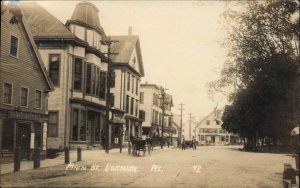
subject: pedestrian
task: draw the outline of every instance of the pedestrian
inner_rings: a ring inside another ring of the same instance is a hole
[[[186,149],[186,145],[185,140],[183,137],[182,144],[182,150],[185,150]]]
[[[192,146],[195,151],[196,149],[196,140],[194,136],[193,137],[192,142]]]

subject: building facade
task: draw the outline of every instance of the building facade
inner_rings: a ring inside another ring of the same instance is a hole
[[[44,63],[49,73],[49,76],[56,90],[49,95],[49,101],[48,105],[49,111],[49,130],[47,147],[53,149],[62,149],[66,147],[74,148],[79,146],[85,148],[99,147],[102,144],[101,135],[105,122],[106,113],[105,112],[106,99],[107,69],[107,45],[105,44],[106,36],[104,31],[100,24],[98,13],[98,8],[89,2],[82,2],[78,3],[70,19],[65,25],[36,3],[24,2],[22,5],[25,16]]]
[[[171,109],[173,106],[173,100],[171,95],[165,93],[165,98],[164,105],[165,109],[163,117],[162,106],[162,88],[154,84],[145,83],[141,84],[140,99],[140,115],[142,119],[144,119],[142,126],[143,135],[146,135],[156,139],[157,141],[162,135],[162,127],[164,128],[163,132],[165,138],[170,138],[172,133],[174,132],[174,128],[172,128],[172,113]],[[163,126],[162,126],[163,118],[164,120]]]
[[[227,145],[231,143],[238,143],[240,138],[236,136],[231,133],[229,133],[221,127],[222,123],[221,119],[223,111],[219,109],[214,109],[213,111],[199,122],[195,128],[195,131],[196,139],[200,145]]]
[[[2,158],[7,154],[13,154],[14,148],[19,148],[21,152],[21,159],[32,159],[34,149],[40,148],[42,157],[45,157],[46,152],[47,126],[49,126],[47,111],[47,102],[49,92],[53,90],[51,82],[30,32],[25,19],[17,18],[12,12],[22,12],[18,6],[5,4],[1,1],[1,45],[0,68],[0,133],[1,137],[0,142]]]
[[[112,54],[111,58],[112,62],[112,70],[113,72],[110,86],[111,88],[111,103],[112,119],[110,127],[111,139],[112,146],[113,145],[119,144],[120,140],[118,139],[122,139],[122,142],[128,143],[130,136],[141,137],[142,133],[142,125],[143,119],[139,117],[140,104],[139,106],[140,91],[140,87],[141,79],[144,75],[144,70],[139,37],[131,34],[131,27],[127,36],[111,36],[111,41],[115,41],[111,46],[111,50]]]

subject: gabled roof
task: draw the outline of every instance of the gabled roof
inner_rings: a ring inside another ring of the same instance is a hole
[[[129,35],[131,36],[126,35],[128,36],[111,36],[111,40],[115,40],[119,42],[114,42],[111,46],[111,52],[114,53],[118,53],[118,55],[112,55],[111,60],[112,58],[112,62],[116,63],[120,63],[129,64],[130,59],[133,52],[136,47],[137,51],[137,55],[138,57],[140,74],[143,76],[144,76],[144,72],[143,63],[140,46],[139,40],[139,36],[135,35]]]
[[[36,46],[31,32],[28,28],[26,21],[23,16],[23,18],[19,20],[19,23],[16,23],[21,27],[17,27],[23,30],[24,35],[26,41],[27,39],[30,46],[29,47],[30,52],[31,50],[32,56],[36,58],[33,62],[36,63],[39,73],[41,73],[41,76],[46,88],[45,90],[48,91],[53,91],[54,89],[54,87],[48,75],[48,73],[45,67],[41,57]],[[9,13],[8,9],[4,14]],[[13,8],[19,8],[19,6],[14,5],[17,6]],[[21,12],[24,16],[24,14],[21,9]],[[7,5],[10,6],[12,5]],[[2,20],[2,15],[1,18]]]
[[[215,109],[200,121],[196,126],[196,129],[198,127],[212,115],[216,112],[222,112],[222,109],[219,109],[215,108]]]
[[[35,38],[75,38],[75,36],[72,32],[67,29],[65,25],[61,22],[54,16],[37,3],[33,2],[22,2],[21,5],[22,10],[25,17],[28,25],[31,30],[32,33]]]
[[[91,52],[95,54],[99,57],[105,62],[108,61],[104,54],[95,48],[90,46],[87,42],[82,40],[77,37],[61,22],[54,16],[37,3],[33,2],[24,2],[20,3],[22,11],[27,23],[30,30],[36,42],[39,40],[46,43],[50,41],[55,42],[59,41],[78,45],[86,48],[86,51]]]

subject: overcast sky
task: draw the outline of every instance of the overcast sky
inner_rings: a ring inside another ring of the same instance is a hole
[[[104,29],[107,35],[128,35],[128,26],[132,26],[133,34],[139,35],[140,40],[145,72],[145,76],[142,81],[157,84],[167,88],[169,93],[173,96],[174,106],[172,111],[175,115],[180,113],[178,109],[180,103],[184,103],[184,119],[188,118],[188,113],[192,113],[195,118],[197,119],[208,114],[213,110],[217,103],[221,106],[225,104],[225,98],[218,99],[214,102],[208,98],[207,91],[207,82],[218,78],[218,72],[224,63],[225,57],[225,51],[221,46],[225,33],[221,28],[221,19],[220,15],[225,9],[225,2],[219,1],[89,1],[97,6],[100,11],[100,23]],[[38,1],[38,3],[55,16],[63,23],[70,18],[75,7],[79,1]]]

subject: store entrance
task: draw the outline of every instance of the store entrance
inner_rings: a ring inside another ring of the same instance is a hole
[[[18,124],[17,131],[16,146],[21,148],[21,159],[25,159],[29,160],[30,156],[30,132],[31,134],[30,124]]]

